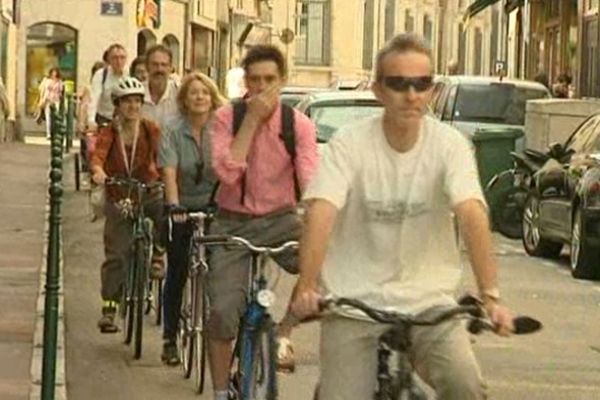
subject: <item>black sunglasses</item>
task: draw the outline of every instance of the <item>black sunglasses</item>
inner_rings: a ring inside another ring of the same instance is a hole
[[[383,78],[383,82],[385,86],[392,90],[396,92],[404,92],[408,91],[410,87],[413,87],[416,92],[421,92],[425,91],[429,89],[433,86],[433,77],[431,76],[410,77],[396,76],[387,76]]]

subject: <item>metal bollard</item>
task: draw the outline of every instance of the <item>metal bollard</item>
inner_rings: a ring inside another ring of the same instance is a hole
[[[42,373],[41,400],[55,400],[56,375],[57,342],[58,332],[60,276],[61,223],[61,205],[63,192],[62,183],[62,169],[63,165],[62,154],[62,135],[64,131],[60,127],[60,119],[56,107],[52,107],[51,132],[51,164],[49,192],[50,202],[48,247],[47,256],[47,272],[45,288],[45,302]]]
[[[66,97],[67,97],[66,123],[66,143],[65,152],[69,153],[73,145],[74,133],[75,106],[75,102],[73,94],[69,93]]]

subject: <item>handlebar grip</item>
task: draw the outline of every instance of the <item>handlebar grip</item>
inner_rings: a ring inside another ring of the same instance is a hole
[[[513,319],[514,331],[512,331],[516,334],[527,334],[535,332],[542,329],[543,325],[541,322],[533,318],[526,316],[519,316]]]
[[[518,316],[513,319],[513,324],[514,328],[512,333],[517,335],[533,333],[543,328],[543,326],[541,322],[533,318],[526,316]],[[496,331],[496,327],[490,320],[479,318],[470,320],[467,328],[470,333],[474,334],[478,334],[485,330]]]

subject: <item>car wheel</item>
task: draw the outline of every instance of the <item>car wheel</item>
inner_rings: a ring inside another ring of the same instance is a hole
[[[593,247],[586,243],[585,236],[584,222],[583,215],[580,209],[577,209],[574,214],[571,237],[571,247],[570,258],[571,272],[573,277],[579,279],[596,279],[599,275],[598,267],[600,254],[600,249]]]
[[[531,192],[527,199],[523,215],[523,224],[522,222],[523,234],[522,241],[526,252],[532,256],[548,258],[557,258],[560,254],[563,244],[557,242],[551,241],[542,237],[540,227],[540,203],[538,195],[534,192]]]

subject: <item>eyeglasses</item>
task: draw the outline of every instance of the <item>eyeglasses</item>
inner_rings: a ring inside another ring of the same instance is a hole
[[[396,76],[387,76],[383,78],[383,82],[385,86],[392,90],[396,92],[404,92],[408,91],[410,87],[413,87],[416,92],[423,92],[429,89],[433,86],[433,77],[431,76],[410,77]]]

